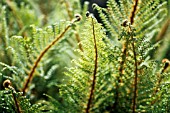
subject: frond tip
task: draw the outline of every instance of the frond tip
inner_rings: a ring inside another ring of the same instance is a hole
[[[8,79],[3,82],[3,86],[6,88],[10,88],[8,87],[11,86],[11,81]]]

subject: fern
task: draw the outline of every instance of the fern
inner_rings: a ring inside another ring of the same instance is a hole
[[[11,84],[10,80],[5,80],[3,84],[6,89],[7,87],[7,90],[2,92],[2,91],[0,92],[1,100],[2,100],[1,105],[1,111],[6,111],[8,113],[20,113],[25,112],[23,113],[34,112],[41,112],[42,109],[44,105],[41,103],[35,105],[31,105],[31,104],[28,99],[24,98],[26,97],[21,96],[22,94],[18,92],[16,92],[16,91]]]
[[[169,90],[170,86],[169,82],[170,80],[170,62],[166,55],[169,51],[168,41],[169,43],[169,0],[126,0],[108,0],[107,4],[107,8],[102,8],[95,4],[93,6],[98,12],[103,23],[103,25],[97,21],[93,15],[88,12],[86,13],[88,2],[82,9],[78,0],[68,1],[70,0],[49,1],[46,5],[41,1],[22,1],[22,3],[8,0],[3,2],[0,6],[2,15],[0,18],[0,36],[2,37],[0,40],[0,49],[2,52],[0,55],[0,81],[2,86],[0,93],[0,110],[3,112],[15,112],[22,113],[29,112],[33,113],[38,112],[81,113],[79,112],[92,113],[90,112],[99,113],[121,113],[130,112],[134,113],[141,112],[167,113],[170,111],[169,107],[170,94]],[[80,15],[76,13],[82,14],[82,20]],[[79,23],[75,24],[78,20]]]
[[[41,97],[37,97],[40,95],[30,94],[31,90],[35,88],[39,88],[39,92],[43,91],[44,93],[44,90],[42,90],[43,85],[40,84],[41,85],[35,83],[31,85],[29,85],[32,80],[34,74],[39,75],[41,76],[35,77],[34,81],[36,81],[38,77],[40,80],[41,78],[42,84],[45,82],[44,87],[56,87],[54,83],[59,82],[62,77],[62,71],[64,71],[64,65],[68,65],[69,59],[76,58],[75,54],[72,49],[76,47],[77,47],[75,43],[74,39],[67,39],[66,37],[68,37],[69,37],[74,34],[75,30],[70,30],[69,34],[65,37],[63,38],[62,43],[57,46],[58,47],[51,47],[61,38],[62,38],[66,31],[70,29],[70,27],[74,28],[75,29],[76,27],[74,23],[82,18],[78,15],[77,14],[75,19],[73,18],[71,22],[67,21],[61,21],[45,28],[38,28],[34,26],[36,25],[31,25],[32,29],[32,30],[29,28],[27,33],[31,33],[28,35],[18,36],[14,36],[9,39],[10,45],[6,45],[5,49],[7,50],[4,50],[8,52],[14,57],[11,57],[11,61],[9,65],[2,62],[0,63],[1,75],[1,81],[5,79],[10,78],[13,82],[14,87],[16,87],[17,91],[22,91],[24,95],[29,86],[32,87],[28,90],[27,96],[31,97],[32,96],[33,97],[32,102],[37,101],[36,99]],[[24,108],[22,109],[28,109],[28,111],[32,109],[33,109],[31,106],[29,109],[29,101],[28,101],[20,95],[22,97],[19,97],[21,104]],[[7,32],[6,20],[5,15],[4,13],[4,19],[5,23],[4,28]],[[51,89],[46,92],[47,93],[51,93],[56,89]],[[14,4],[16,3],[14,2],[7,1],[9,5]],[[56,75],[55,73],[56,71],[59,75],[57,77],[51,75]],[[38,106],[34,105],[34,108],[38,111]],[[22,19],[16,13],[18,20]],[[45,56],[43,55],[48,51],[49,55]],[[62,63],[61,60],[65,60],[65,64]],[[15,7],[19,8],[16,6],[10,6],[11,8]],[[11,73],[10,74],[6,73],[6,71]],[[27,103],[26,102],[24,106],[24,101],[27,101]],[[4,95],[3,91],[2,90],[2,95]],[[22,4],[22,7],[24,7],[24,4]],[[29,15],[25,15],[22,17],[24,17]],[[60,36],[56,36],[60,34],[62,34]],[[3,41],[7,43],[7,40]],[[55,78],[54,82],[53,80],[52,82],[53,78]],[[5,109],[1,110],[5,112]],[[56,38],[54,41],[52,39]],[[38,69],[36,67],[40,66]],[[28,78],[26,75],[28,75],[29,74]],[[51,55],[53,56],[51,59]],[[37,59],[36,61],[36,57],[38,57]],[[23,13],[18,13],[21,14]],[[47,46],[46,48],[44,47]],[[43,58],[44,60],[41,59]],[[45,66],[42,65],[47,65]],[[60,68],[58,67],[61,66]]]
[[[160,100],[159,99],[163,99],[162,91],[156,91],[156,95],[154,92],[158,87],[162,87],[163,81],[165,82],[164,76],[161,72],[157,70],[153,70],[154,68],[158,68],[156,63],[152,60],[148,56],[151,50],[155,49],[160,43],[157,43],[153,45],[149,42],[154,36],[151,32],[151,28],[157,29],[160,27],[159,23],[163,22],[165,15],[159,18],[160,15],[165,14],[161,12],[167,12],[166,8],[167,2],[162,2],[161,4],[156,1],[153,2],[151,1],[139,3],[138,0],[135,1],[133,6],[129,11],[127,6],[134,3],[129,1],[127,2],[120,2],[120,7],[117,3],[110,0],[108,3],[108,9],[99,8],[98,6],[94,5],[94,6],[99,12],[104,23],[106,27],[111,33],[111,38],[115,40],[118,35],[120,41],[119,45],[112,48],[118,48],[113,52],[112,61],[106,62],[107,61],[100,62],[100,57],[98,59],[98,66],[104,65],[108,67],[110,62],[112,68],[108,68],[104,67],[103,68],[97,67],[97,69],[102,70],[106,70],[106,72],[110,72],[110,75],[116,75],[114,77],[110,76],[106,79],[111,79],[110,84],[104,83],[108,81],[102,81],[99,85],[96,77],[99,77],[100,82],[105,75],[104,71],[101,75],[99,71],[96,76],[92,74],[94,69],[89,62],[95,62],[94,58],[88,58],[96,55],[92,55],[92,53],[95,53],[89,43],[83,40],[82,39],[82,43],[87,45],[84,48],[89,51],[82,54],[87,56],[81,58],[80,62],[76,62],[76,67],[69,69],[71,72],[71,74],[66,74],[71,78],[70,82],[61,89],[62,96],[68,104],[67,104],[66,108],[69,104],[75,109],[66,109],[73,112],[76,109],[78,113],[83,111],[87,113],[90,112],[140,112],[148,112],[153,110],[158,104]],[[145,4],[151,4],[152,13],[147,17],[143,17],[146,6]],[[99,86],[105,87],[105,91],[101,90],[102,94],[98,93],[98,89],[102,89]],[[107,91],[110,93],[105,97],[103,97],[102,93]],[[104,51],[106,56],[112,56],[105,51]],[[89,83],[89,79],[86,76],[90,77],[90,72],[92,77]],[[108,102],[103,101],[108,99],[108,97],[112,101]],[[163,88],[167,89],[169,86],[168,84]],[[152,21],[158,24],[151,25]],[[159,7],[159,11],[157,12],[156,6]],[[116,13],[112,11],[112,9],[116,9]],[[108,57],[101,56],[106,60]],[[146,18],[146,20],[139,19],[139,18]],[[166,97],[166,104],[169,97]],[[102,48],[98,50],[102,53]],[[97,52],[99,57],[100,56],[100,52]],[[110,86],[109,91],[106,89]],[[113,66],[113,64],[117,64],[117,66]],[[111,17],[115,15],[114,14],[119,16]],[[91,38],[86,38],[87,41]],[[87,63],[86,59],[90,60]],[[158,95],[162,97],[157,98]],[[158,109],[154,111],[161,111]],[[118,62],[112,63],[117,60]],[[116,21],[115,18],[119,18]],[[128,19],[129,17],[129,21],[124,19]],[[110,48],[113,46],[109,45]],[[91,53],[89,56],[88,52]],[[95,100],[97,97],[98,101]],[[151,19],[150,17],[154,15]],[[100,43],[99,45],[104,45]],[[89,92],[89,87],[91,89]],[[168,77],[169,73],[166,76]],[[122,42],[122,46],[120,45]],[[85,74],[89,73],[89,75]],[[150,78],[148,81],[148,77]],[[87,84],[91,83],[91,85]],[[104,105],[101,103],[105,103]],[[93,98],[90,97],[93,96]]]
[[[69,69],[70,71],[71,72],[66,74],[69,76],[70,76],[71,80],[66,86],[64,85],[62,86],[61,93],[64,98],[65,101],[68,101],[69,105],[68,103],[69,106],[66,106],[68,111],[73,112],[73,110],[77,110],[77,112],[85,111],[87,112],[91,111],[91,106],[96,106],[92,104],[94,100],[93,100],[99,92],[96,92],[97,88],[98,90],[100,86],[98,86],[100,82],[98,77],[102,78],[103,75],[100,75],[97,70],[100,69],[102,69],[103,68],[97,65],[98,63],[106,63],[109,61],[104,61],[106,57],[102,55],[106,55],[105,52],[99,52],[100,50],[104,50],[106,49],[106,45],[105,44],[102,40],[106,38],[103,32],[101,25],[96,23],[96,20],[92,17],[88,17],[85,24],[84,31],[86,31],[86,29],[91,29],[91,31],[89,34],[85,33],[82,34],[82,43],[84,50],[83,52],[79,51],[81,55],[81,59],[79,61],[75,61],[76,67],[74,68]],[[77,93],[81,95],[74,95],[73,96],[72,91]],[[70,109],[70,108],[71,105],[72,107],[75,106],[75,108],[74,109]],[[90,50],[91,51],[86,51],[86,50]],[[106,86],[102,86],[102,87],[106,87],[107,88]],[[72,88],[74,89],[70,89],[70,87]]]

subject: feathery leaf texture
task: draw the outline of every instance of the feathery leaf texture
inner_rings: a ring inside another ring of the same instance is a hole
[[[65,85],[61,86],[61,94],[64,99],[64,102],[68,103],[76,109],[69,109],[71,107],[67,106],[69,110],[69,111],[74,110],[77,112],[81,112],[86,108],[86,113],[91,112],[134,112],[132,113],[141,112],[145,112],[152,111],[159,103],[160,99],[165,98],[167,104],[168,100],[167,95],[162,93],[162,91],[158,91],[156,96],[154,93],[157,86],[161,87],[162,85],[156,83],[160,78],[154,75],[159,75],[159,70],[155,70],[157,67],[157,63],[150,59],[149,55],[150,51],[158,47],[159,43],[157,43],[154,45],[150,42],[158,31],[154,31],[155,29],[159,29],[161,24],[165,19],[167,12],[166,6],[167,2],[150,1],[146,1],[142,2],[139,0],[130,1],[125,2],[125,1],[116,2],[113,0],[108,0],[108,9],[101,8],[94,4],[94,7],[99,13],[107,30],[111,33],[109,35],[112,40],[117,40],[118,44],[113,45],[111,40],[104,37],[102,43],[98,42],[98,68],[93,98],[90,106],[86,107],[87,100],[89,104],[88,96],[90,85],[89,83],[93,84],[93,79],[92,78],[89,80],[90,75],[93,71],[93,67],[92,65],[94,61],[93,57],[95,52],[92,48],[94,42],[92,41],[87,42],[87,40],[91,40],[88,36],[92,38],[93,31],[91,27],[91,35],[86,33],[87,34],[86,39],[82,39],[82,44],[85,51],[81,55],[81,59],[75,62],[75,67],[69,69],[71,73],[65,73],[72,79]],[[107,56],[102,55],[102,59],[99,55],[104,53]],[[105,45],[102,50],[100,45]],[[148,11],[152,12],[149,14],[146,12]],[[105,67],[99,67],[105,64]],[[110,55],[112,60],[109,61]],[[151,24],[152,22],[156,22],[155,24]],[[100,36],[96,35],[96,39]],[[103,80],[106,76],[107,80]],[[169,87],[167,83],[166,88],[165,89]],[[161,79],[161,82],[166,81]],[[158,94],[161,97],[157,98]],[[107,52],[112,51],[113,53]],[[159,107],[157,110],[160,111]],[[165,76],[161,74],[160,76]],[[90,29],[90,25],[88,28]],[[104,57],[104,61],[102,60]],[[148,8],[146,7],[151,6]],[[91,42],[92,44],[88,43]]]
[[[65,18],[72,21],[60,21],[44,28],[37,28],[36,25],[31,25],[32,31],[28,26],[31,20],[24,26],[23,18],[28,17],[33,20],[37,17],[25,16],[14,2],[8,0],[4,3],[9,7],[2,7],[2,14],[0,26],[3,28],[0,43],[4,44],[0,46],[0,50],[3,50],[0,58],[0,77],[5,80],[3,84],[5,90],[0,91],[0,111],[24,113],[30,112],[32,113],[36,112],[83,113],[136,113],[141,112],[168,113],[170,110],[169,102],[170,104],[170,61],[167,59],[160,59],[161,63],[155,60],[154,52],[158,51],[163,41],[169,40],[167,31],[169,31],[169,0],[107,0],[107,8],[100,8],[97,4],[93,4],[94,10],[97,10],[100,17],[103,22],[103,25],[97,21],[93,15],[88,12],[85,14],[88,4],[85,3],[84,10],[78,11],[80,7],[77,0],[72,1],[66,0],[61,0],[58,4],[59,8],[52,7],[53,10],[50,17],[52,23],[54,14],[63,7],[66,9],[58,13],[60,19]],[[7,18],[8,12],[7,8],[10,8],[11,12],[15,19],[15,26],[10,26],[7,24],[13,20]],[[49,14],[42,9],[44,15],[43,24],[47,24]],[[16,36],[11,36],[9,29],[14,28],[18,25]],[[72,24],[81,19],[77,12],[82,14],[82,20],[79,24]],[[24,2],[20,7],[25,11],[32,11],[30,8],[24,9]],[[35,100],[42,98],[47,101]],[[75,13],[76,20],[72,18]],[[53,0],[48,3],[54,4]],[[3,55],[9,57],[4,58]],[[47,87],[48,91],[44,91]],[[3,59],[10,59],[9,61]],[[65,76],[61,74],[64,72]],[[29,3],[32,4],[31,0]]]

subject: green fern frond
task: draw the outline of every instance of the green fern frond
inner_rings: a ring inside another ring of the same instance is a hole
[[[111,10],[108,8],[113,8],[114,5],[110,5],[107,9],[100,8],[94,4],[94,6],[99,12],[107,29],[112,33],[111,36],[116,36],[112,38],[118,38],[121,42],[123,46],[112,46],[104,34],[102,38],[103,42],[97,41],[97,43],[100,43],[98,47],[99,52],[98,55],[98,64],[97,69],[101,70],[97,72],[94,90],[90,90],[94,82],[93,73],[95,57],[95,49],[92,49],[94,45],[93,38],[87,38],[88,37],[94,37],[93,32],[92,26],[88,26],[89,30],[91,27],[91,33],[87,34],[86,39],[82,39],[82,44],[85,51],[81,53],[81,59],[75,62],[75,67],[69,69],[70,73],[66,73],[71,79],[66,85],[61,86],[61,94],[64,99],[64,103],[69,103],[65,105],[70,105],[75,109],[69,109],[69,106],[64,107],[68,107],[69,111],[84,112],[88,113],[89,112],[147,112],[151,111],[153,106],[157,106],[159,102],[159,98],[164,97],[161,92],[163,91],[158,91],[156,95],[154,94],[155,88],[160,87],[163,81],[167,81],[165,79],[161,79],[161,84],[158,85],[160,78],[154,75],[159,75],[160,71],[154,70],[154,68],[158,68],[156,63],[149,58],[149,52],[157,47],[159,44],[157,42],[154,46],[149,40],[155,35],[150,35],[148,31],[141,30],[140,25],[136,25],[137,21],[140,22],[139,18],[136,22],[140,9],[140,3],[136,0],[133,8],[132,6],[129,13],[125,11],[127,4],[133,4],[130,1],[126,2],[120,1],[121,6],[115,5],[117,12],[111,12],[117,14],[119,19],[115,20],[113,19],[114,14],[109,15]],[[166,2],[161,3],[160,5],[156,2],[151,3],[151,1],[147,3],[155,4],[153,6],[155,11],[153,21],[159,20],[157,21],[160,23],[164,20],[165,16],[161,18],[157,15],[162,15],[164,11],[166,12]],[[150,25],[146,24],[141,24],[142,27],[150,28],[154,26],[154,30],[160,27],[160,26],[152,25],[148,22]],[[154,6],[158,6],[163,12],[156,12],[157,8]],[[116,2],[109,0],[110,4],[118,4]],[[146,7],[143,5],[141,10],[146,10]],[[91,101],[91,98],[90,94],[94,95]],[[112,60],[107,59],[110,55]],[[152,18],[147,20],[146,21],[152,21]],[[170,97],[165,97],[166,101]],[[150,84],[146,86],[147,83],[150,82]],[[129,21],[123,19],[126,19],[129,18]],[[96,37],[100,37],[102,34],[100,36],[96,35]],[[124,20],[123,22],[119,20]],[[141,35],[139,34],[145,32]],[[167,86],[165,89],[169,88]],[[108,52],[112,51],[113,53]],[[111,48],[115,48],[112,50]],[[106,47],[108,50],[107,52]],[[103,47],[100,46],[103,45]],[[107,80],[104,79],[107,78]]]
[[[135,9],[135,12],[133,12],[135,15],[136,16],[132,17],[133,19],[131,19],[132,13],[131,15],[133,6],[134,3],[130,0],[126,1],[127,2],[123,1],[120,0],[119,3],[118,3],[113,0],[109,0],[108,3],[108,7],[107,9],[103,9],[95,5],[95,9],[97,9],[101,18],[103,21],[106,27],[110,32],[112,38],[114,39],[118,36],[120,31],[121,31],[121,27],[120,23],[121,23],[126,19],[130,22],[133,20],[134,20],[133,26],[135,27],[136,31],[136,37],[138,38],[142,38],[146,36],[151,38],[149,39],[152,39],[159,30],[161,24],[165,19],[167,15],[167,2],[165,1],[160,3],[159,1],[144,1],[137,0],[138,2],[136,3],[138,3]],[[152,30],[153,29],[155,30]]]
[[[13,37],[14,39],[14,40],[19,38],[23,43],[21,44],[23,44],[20,51],[22,51],[23,47],[27,52],[27,56],[23,56],[27,58],[28,62],[27,63],[25,59],[24,62],[26,62],[26,63],[24,67],[27,69],[27,67],[25,67],[28,63],[28,67],[30,63],[34,63],[31,67],[27,80],[24,86],[23,90],[24,94],[26,90],[30,81],[31,81],[37,67],[39,63],[44,56],[45,53],[57,42],[58,42],[59,39],[62,38],[65,33],[71,26],[72,25],[68,25],[66,28],[65,27],[63,32],[62,30],[60,34],[60,31],[63,28],[59,28],[59,36],[55,37],[54,37],[56,32],[57,31],[53,32],[54,28],[50,27],[47,27],[45,31],[40,29],[36,30],[34,26],[33,30],[34,34],[32,39],[30,38],[25,38],[25,39],[21,37],[22,38],[17,37]],[[54,38],[51,42],[51,39],[48,37],[50,37]],[[73,20],[73,22],[76,21],[78,20]],[[37,58],[36,59],[36,60],[33,59]],[[18,55],[20,54],[19,52]],[[73,24],[72,22],[71,24]]]
[[[2,88],[0,92],[0,111],[4,112],[33,113],[40,112],[79,113],[83,112],[88,113],[123,113],[152,112],[156,113],[169,112],[170,89],[170,60],[164,54],[168,54],[169,44],[169,0],[108,0],[107,4],[107,8],[102,8],[94,4],[93,6],[98,12],[103,22],[103,25],[96,20],[90,12],[85,13],[88,8],[87,2],[82,8],[78,0],[60,0],[57,2],[53,0],[44,5],[45,0],[31,1],[15,1],[5,0],[0,6],[2,15],[0,19],[0,51],[0,80]],[[76,25],[73,23],[82,20]],[[83,14],[82,19],[78,13]],[[159,59],[157,62],[153,59]],[[35,23],[29,27],[31,23]],[[73,14],[76,18],[74,19]]]
[[[0,109],[2,112],[6,111],[4,112],[11,113],[24,113],[22,112],[26,113],[31,112],[31,113],[36,112],[42,112],[42,108],[44,105],[40,103],[39,104],[31,105],[29,98],[28,100],[24,95],[23,97],[21,92],[16,92],[16,91],[11,84],[10,80],[5,80],[3,84],[6,89],[7,90],[0,91],[0,95],[1,99],[0,97],[1,103]]]
[[[77,110],[77,112],[88,112],[93,111],[94,107],[97,102],[96,101],[100,101],[98,99],[96,100],[95,98],[96,96],[96,99],[99,92],[97,92],[103,89],[102,87],[106,87],[107,84],[103,85],[105,86],[100,87],[99,82],[100,84],[100,78],[104,77],[104,76],[99,74],[102,72],[98,72],[97,69],[102,69],[102,64],[106,64],[109,60],[106,60],[107,55],[104,51],[105,48],[106,50],[106,46],[102,39],[106,38],[102,28],[100,24],[96,23],[96,21],[93,17],[89,17],[85,20],[87,21],[85,24],[84,30],[85,32],[88,28],[90,31],[89,33],[84,32],[81,37],[82,37],[82,42],[81,42],[84,49],[84,51],[80,53],[82,58],[77,61],[75,61],[76,67],[74,68],[70,68],[68,73],[66,74],[71,77],[69,78],[72,80],[68,81],[68,82],[67,86],[63,85],[61,90],[61,94],[64,99],[65,97],[64,101],[68,102],[72,107],[75,106],[75,108],[71,110]],[[75,92],[75,95],[72,94],[72,92]],[[94,39],[94,37],[96,39],[96,43]],[[99,52],[102,51],[101,53]],[[69,105],[68,108],[69,110]]]

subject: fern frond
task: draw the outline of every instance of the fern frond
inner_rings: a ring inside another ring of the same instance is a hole
[[[38,65],[40,61],[46,52],[57,42],[59,41],[57,40],[60,40],[69,29],[71,26],[72,25],[68,25],[61,34],[54,39],[49,45],[48,44],[46,48],[45,46],[45,48],[40,54],[35,61],[35,62],[32,68],[31,69],[31,70],[28,76],[28,79],[27,79],[23,89],[22,90],[22,91],[24,95],[26,90],[28,86],[28,85],[32,78],[36,68],[37,68]],[[74,22],[79,21],[80,17],[79,17],[75,20],[73,20],[71,24],[74,24]]]
[[[51,42],[41,53],[37,58],[37,59],[34,64],[28,76],[28,79],[27,79],[23,89],[22,90],[23,94],[24,94],[26,89],[27,89],[28,85],[32,78],[36,68],[38,65],[38,64],[46,52],[56,43],[59,39],[63,37],[63,36],[67,31],[70,27],[71,26],[67,26],[63,32],[57,37],[54,39],[55,40]]]
[[[140,0],[138,2],[138,0],[133,3],[131,0],[125,1],[127,2],[120,0],[119,2],[120,6],[119,7],[118,3],[113,0],[109,0],[108,2],[108,6],[107,10],[105,9],[99,8],[97,5],[96,9],[97,9],[102,20],[106,27],[110,32],[111,36],[112,34],[114,39],[118,34],[119,36],[121,29],[121,25],[118,23],[122,23],[124,19],[129,19],[129,22],[133,22],[134,25],[136,30],[136,37],[137,37],[141,38],[145,36],[150,37],[151,40],[159,30],[160,25],[164,20],[167,15],[167,10],[166,5],[167,7],[167,2],[165,1],[160,3],[157,1],[145,1],[145,0],[141,2]],[[134,7],[132,7],[133,5],[131,4],[135,4]],[[154,31],[151,30],[154,29]],[[161,17],[163,18],[160,18]]]
[[[93,31],[92,29],[93,33],[94,45],[95,54],[95,58],[94,61],[95,59],[94,63],[95,61],[94,68],[93,77],[92,82],[93,80],[92,84],[90,94],[87,105],[86,112],[87,113],[89,112],[91,106],[92,100],[93,95],[94,93],[96,81],[96,77],[98,64],[98,48],[97,50],[98,46],[97,48],[96,36],[95,32],[94,21],[92,17],[91,16],[92,21]]]
[[[70,82],[69,80],[67,86],[62,86],[61,93],[62,97],[66,99],[63,100],[67,102],[72,106],[75,106],[74,110],[78,112],[85,112],[96,111],[95,106],[96,108],[97,104],[103,104],[98,96],[100,96],[99,92],[105,87],[107,88],[107,84],[100,86],[100,78],[105,77],[99,73],[103,73],[102,72],[98,72],[97,69],[104,69],[105,68],[101,67],[104,62],[104,64],[108,62],[109,61],[104,58],[108,56],[107,55],[103,50],[107,50],[105,44],[102,40],[106,38],[103,32],[103,31],[102,27],[98,24],[94,18],[90,17],[86,19],[86,21],[84,31],[87,29],[91,30],[88,34],[84,32],[82,35],[82,43],[84,50],[83,52],[80,52],[81,56],[81,58],[79,61],[75,61],[76,67],[72,68],[69,69],[69,73],[66,74],[71,77],[71,78]],[[103,52],[98,53],[97,50],[102,50]],[[74,96],[72,93],[72,90],[76,92]],[[79,106],[77,106],[73,105],[75,104]],[[69,107],[68,105],[68,109],[70,109]],[[88,38],[85,37],[89,36],[88,37]],[[107,69],[106,72],[107,74]]]
[[[103,26],[89,12],[85,13],[88,8],[87,2],[82,8],[78,0],[70,0],[49,1],[45,5],[43,0],[33,1],[16,1],[5,0],[0,5],[2,15],[0,18],[0,38],[0,50],[3,50],[0,54],[0,83],[5,79],[9,79],[4,82],[0,95],[0,111],[4,112],[33,113],[39,112],[80,113],[122,113],[155,112],[153,113],[169,112],[170,89],[170,62],[168,57],[164,54],[168,54],[169,48],[168,44],[169,40],[169,8],[170,0],[108,0],[107,4],[107,8],[102,8],[95,4],[93,6],[98,12],[103,22]],[[75,25],[74,23],[82,19],[78,13],[84,14],[81,22]],[[159,53],[159,49],[166,43],[165,48],[162,48],[164,52]],[[36,24],[28,27],[32,23]],[[156,62],[154,59],[160,59]],[[4,8],[3,4],[7,5]],[[75,14],[75,19],[72,18]],[[71,22],[66,20],[72,20]]]
[[[44,106],[42,103],[41,105],[39,104],[31,105],[30,100],[29,100],[26,98],[22,96],[21,97],[22,93],[20,92],[16,92],[16,91],[11,84],[10,80],[5,80],[3,84],[6,89],[7,90],[1,91],[0,90],[0,95],[1,105],[0,109],[2,112],[13,113],[18,112],[16,113],[21,113],[25,112],[23,113],[32,112],[41,112],[40,108]]]

